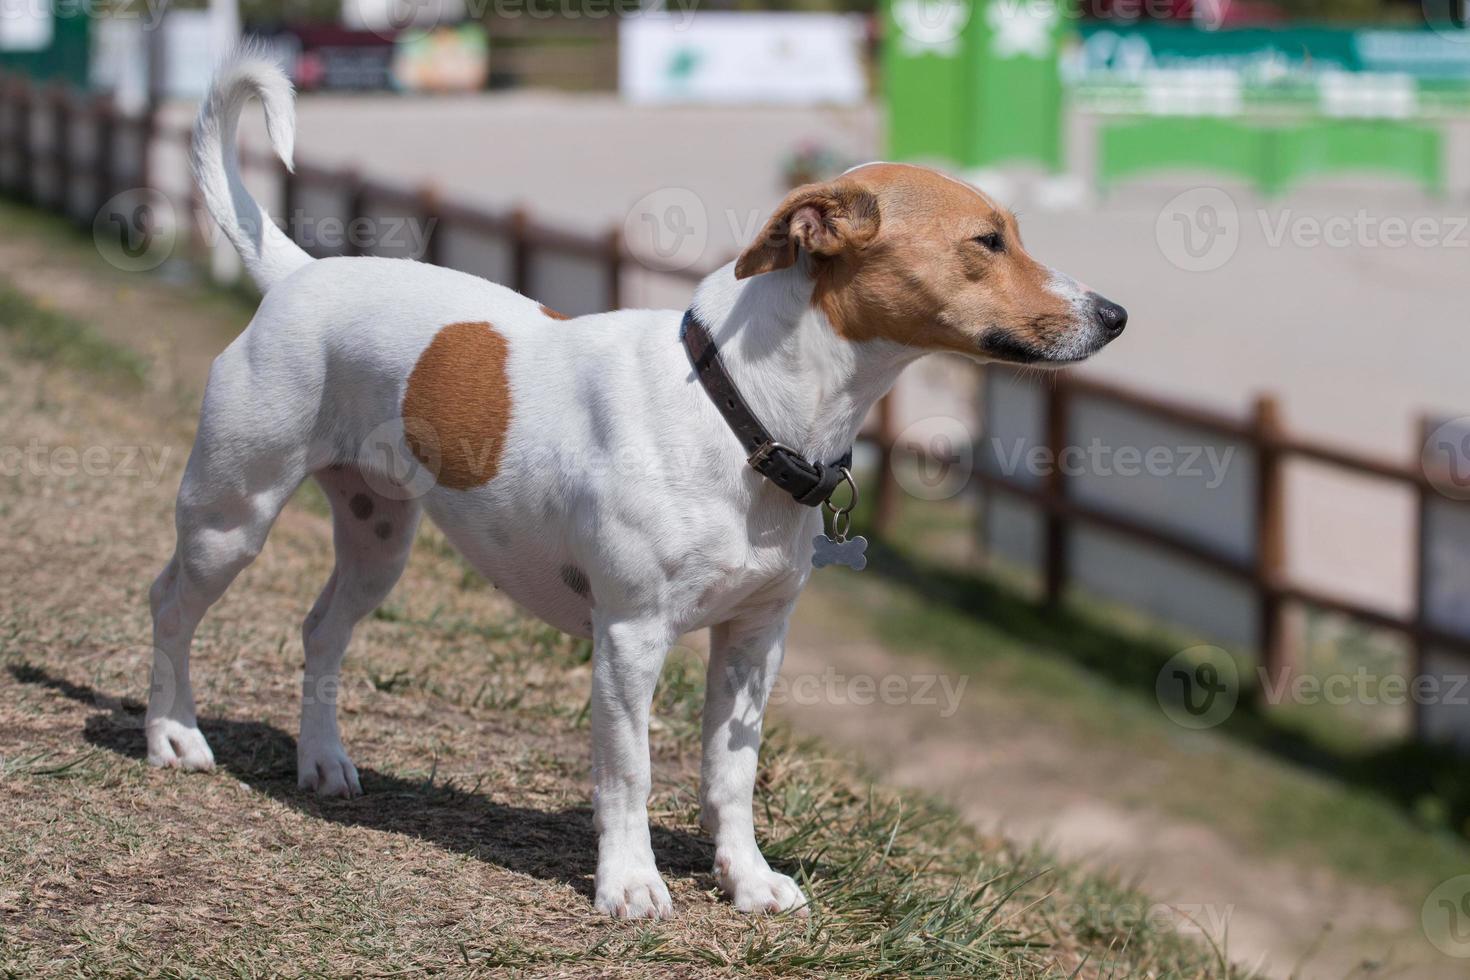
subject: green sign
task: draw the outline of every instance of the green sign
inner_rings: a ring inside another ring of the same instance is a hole
[[[1331,28],[1257,28],[1208,31],[1185,25],[1146,25],[1127,27],[1090,24],[1081,27],[1082,44],[1069,68],[1078,81],[1102,80],[1123,81],[1140,79],[1145,73],[1163,70],[1221,70],[1239,73],[1246,84],[1267,84],[1337,72],[1407,74],[1422,80],[1470,80],[1470,31],[1445,28],[1406,30]]]
[[[39,81],[66,81],[78,86],[85,85],[88,77],[89,21],[84,5],[71,3],[58,10],[45,0],[26,0],[19,2],[0,1],[0,71],[19,72]]]
[[[1021,162],[1056,169],[1060,162],[1061,81],[1058,63],[1064,18],[1061,5],[1010,0],[888,0],[885,6],[884,68],[890,152],[898,159],[930,160],[971,167]]]

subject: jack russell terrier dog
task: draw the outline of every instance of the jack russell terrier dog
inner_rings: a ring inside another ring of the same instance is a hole
[[[613,917],[669,917],[673,909],[649,844],[649,707],[667,650],[682,633],[711,629],[703,726],[702,823],[713,839],[717,882],[741,911],[803,911],[807,900],[793,879],[770,869],[757,844],[751,806],[763,712],[782,659],[788,618],[825,539],[820,506],[848,476],[843,460],[867,414],[908,363],[931,351],[956,351],[976,359],[1053,367],[1086,359],[1123,331],[1126,311],[1034,260],[1023,247],[1014,217],[971,186],[918,166],[874,163],[790,192],[739,259],[704,278],[688,312],[625,310],[568,319],[507,288],[469,275],[407,260],[364,257],[312,259],[275,225],[242,184],[234,145],[239,114],[252,95],[262,102],[272,148],[289,167],[294,141],[293,91],[279,68],[245,53],[220,69],[195,127],[191,163],[205,203],[265,296],[248,328],[214,361],[176,507],[177,549],[151,589],[155,655],[145,735],[151,765],[210,770],[214,757],[199,729],[189,678],[190,641],[207,610],[260,551],[278,512],[307,477],[317,480],[332,506],[336,566],[302,626],[305,660],[298,785],[329,797],[361,794],[359,777],[340,739],[333,691],[353,627],[385,599],[401,574],[424,509],[471,565],[540,619],[594,643],[590,712],[597,858],[594,905]],[[822,562],[851,560],[840,529]]]

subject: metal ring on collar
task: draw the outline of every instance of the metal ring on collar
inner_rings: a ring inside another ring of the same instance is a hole
[[[859,494],[857,486],[851,475],[850,470],[846,467],[838,467],[842,477],[842,482],[846,483],[851,493],[851,498],[845,506],[840,507],[832,503],[832,497],[836,492],[836,488],[823,503],[824,508],[836,518],[845,517],[853,512],[858,505],[859,499]]]

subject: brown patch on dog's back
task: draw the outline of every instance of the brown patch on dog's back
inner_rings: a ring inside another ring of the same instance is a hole
[[[422,353],[409,378],[402,408],[406,440],[414,457],[436,474],[438,485],[464,491],[486,484],[498,472],[512,410],[507,371],[508,341],[487,322],[462,322],[444,326]]]
[[[572,317],[550,308],[544,304],[540,304],[539,307],[541,313],[551,319],[562,321],[570,320]]]

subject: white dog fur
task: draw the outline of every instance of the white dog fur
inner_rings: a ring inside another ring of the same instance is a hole
[[[294,133],[292,91],[279,69],[246,54],[221,68],[197,124],[192,162],[205,202],[265,295],[254,319],[211,367],[195,444],[177,498],[177,549],[151,590],[156,661],[145,732],[152,765],[211,769],[213,756],[198,727],[189,677],[189,644],[204,614],[260,550],[280,509],[306,477],[317,479],[333,506],[336,567],[303,625],[305,668],[298,759],[300,787],[328,795],[358,795],[359,777],[340,739],[332,691],[354,625],[386,598],[404,568],[421,510],[427,511],[469,563],[525,608],[561,630],[594,639],[591,716],[599,910],[621,917],[668,916],[673,911],[651,849],[646,806],[650,785],[647,727],[652,694],[667,650],[682,633],[711,629],[701,799],[720,885],[742,911],[804,910],[806,899],[794,880],[769,868],[755,840],[752,798],[764,704],[782,659],[788,616],[811,570],[811,544],[822,518],[758,476],[694,375],[679,336],[682,311],[619,311],[567,320],[497,283],[412,261],[371,258],[311,259],[275,226],[239,180],[234,145],[238,115],[252,94],[263,102],[273,148],[289,166]],[[1094,295],[1028,259],[1014,234],[1014,220],[976,190],[920,168],[874,164],[789,198],[745,256],[704,279],[692,305],[719,344],[728,370],[775,438],[817,461],[837,460],[905,365],[930,349],[965,349],[974,356],[1058,363],[1079,359],[1111,339]],[[436,447],[413,439],[410,402],[456,437],[482,424],[484,445]],[[463,472],[447,486],[433,464],[452,457]],[[416,367],[428,362],[429,393],[409,393]],[[437,360],[425,352],[445,337]]]

